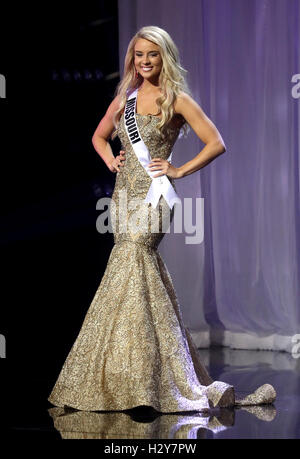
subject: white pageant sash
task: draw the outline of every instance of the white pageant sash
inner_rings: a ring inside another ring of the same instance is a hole
[[[124,125],[132,147],[140,163],[152,179],[152,182],[144,202],[151,203],[154,208],[156,208],[162,194],[171,210],[175,202],[181,202],[181,200],[178,196],[166,175],[155,177],[152,176],[160,172],[157,170],[152,171],[147,169],[148,164],[151,162],[151,157],[149,151],[140,134],[136,120],[136,102],[138,90],[137,88],[129,96],[126,103],[124,117]],[[171,163],[172,151],[167,160]]]

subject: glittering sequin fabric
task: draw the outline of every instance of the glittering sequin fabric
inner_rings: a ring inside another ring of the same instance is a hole
[[[118,129],[118,135],[126,154],[125,166],[117,173],[111,209],[115,244],[112,249],[105,272],[86,315],[80,331],[68,355],[48,400],[54,405],[60,407],[66,406],[86,411],[123,410],[142,405],[152,406],[160,412],[197,411],[207,411],[214,406],[232,406],[244,402],[235,400],[233,386],[220,381],[213,381],[200,361],[197,349],[188,330],[184,325],[180,308],[169,272],[158,250],[158,246],[174,216],[162,195],[158,207],[154,210],[150,203],[143,203],[151,183],[151,178],[139,162],[132,148],[126,133],[122,115]],[[166,141],[162,138],[156,126],[159,119],[153,115],[136,115],[140,133],[152,157],[168,158],[181,128],[174,126]],[[276,395],[273,387],[267,384],[247,399],[250,404],[272,403]],[[124,217],[124,195],[128,202],[137,200],[139,210],[126,208]],[[154,233],[151,224],[154,220],[160,224]],[[120,221],[128,223],[125,230]]]

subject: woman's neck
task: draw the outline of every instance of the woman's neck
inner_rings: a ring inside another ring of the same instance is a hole
[[[139,91],[141,91],[145,93],[157,92],[160,88],[158,82],[156,83],[149,82],[148,80],[144,80],[140,86],[139,87]]]

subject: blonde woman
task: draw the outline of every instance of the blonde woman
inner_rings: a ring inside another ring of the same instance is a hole
[[[197,171],[226,151],[224,142],[216,127],[190,95],[184,76],[185,70],[181,67],[177,48],[169,34],[159,27],[149,26],[138,31],[129,44],[125,60],[124,75],[117,88],[115,97],[93,135],[93,145],[109,169],[117,175],[110,208],[115,242],[104,275],[87,312],[83,325],[73,346],[70,351],[48,400],[54,405],[90,411],[115,410],[126,410],[140,406],[149,406],[160,412],[207,411],[214,407],[225,407],[244,404],[273,403],[276,393],[271,385],[265,384],[243,400],[236,400],[233,386],[221,381],[213,381],[200,361],[197,349],[188,330],[184,325],[180,308],[169,272],[158,250],[158,246],[173,218],[175,205],[178,200],[174,181]],[[171,152],[181,130],[187,132],[190,126],[206,145],[194,159],[177,168],[172,165]],[[124,150],[114,158],[108,139],[117,135],[120,139]]]

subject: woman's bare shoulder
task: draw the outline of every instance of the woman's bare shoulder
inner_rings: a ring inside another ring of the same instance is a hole
[[[112,119],[116,111],[117,112],[119,110],[121,102],[121,96],[118,94],[117,94],[112,101],[109,106],[106,113],[106,116]],[[118,117],[120,117],[122,113],[120,113]]]
[[[183,114],[185,107],[190,105],[193,101],[192,97],[187,93],[183,91],[180,91],[178,95],[176,97],[174,104],[174,109],[175,113],[182,114]]]
[[[119,109],[121,101],[121,97],[120,94],[117,94],[112,101],[110,105],[110,107],[112,110],[113,111],[117,111]]]

